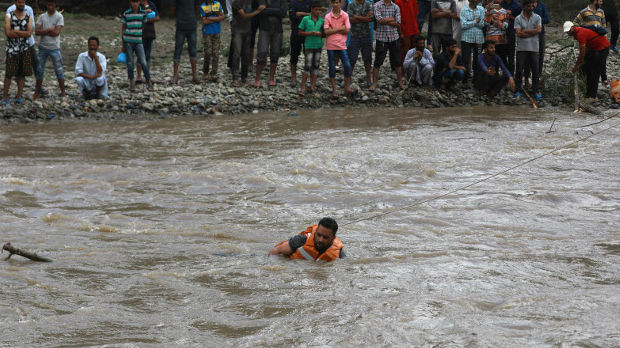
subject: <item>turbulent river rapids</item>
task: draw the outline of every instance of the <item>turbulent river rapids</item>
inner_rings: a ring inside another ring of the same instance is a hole
[[[602,119],[584,114],[516,108],[472,108],[429,110],[387,109],[320,110],[209,118],[181,118],[151,121],[86,121],[0,127],[0,241],[51,258],[53,263],[38,263],[16,256],[0,261],[0,347],[503,347],[620,347],[620,125],[476,185],[420,205],[414,203],[449,192],[614,125],[618,118],[582,128]],[[347,258],[326,264],[267,257],[268,250],[326,216],[334,217],[341,226],[337,236],[344,242]],[[350,223],[388,210],[391,214]]]

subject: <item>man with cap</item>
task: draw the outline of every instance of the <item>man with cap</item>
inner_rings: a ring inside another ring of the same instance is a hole
[[[592,102],[596,101],[598,85],[598,81],[605,65],[609,51],[610,44],[605,35],[584,27],[577,27],[572,22],[568,21],[563,24],[563,31],[579,42],[579,55],[572,71],[575,74],[580,67],[586,73],[587,87],[586,97],[588,102]]]

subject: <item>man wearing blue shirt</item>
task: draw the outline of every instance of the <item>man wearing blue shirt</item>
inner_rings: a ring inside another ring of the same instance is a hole
[[[496,53],[496,43],[493,41],[486,41],[483,47],[484,52],[478,56],[478,69],[479,67],[478,79],[475,83],[475,87],[479,90],[481,94],[486,95],[491,98],[498,94],[504,86],[508,83],[511,89],[515,92],[516,86],[513,77],[509,70],[507,69],[502,60]]]

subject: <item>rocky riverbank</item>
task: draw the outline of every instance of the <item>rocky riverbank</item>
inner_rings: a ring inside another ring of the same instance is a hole
[[[312,94],[308,92],[302,97],[297,94],[298,87],[291,87],[288,63],[288,57],[282,57],[279,62],[276,87],[266,87],[267,71],[263,74],[263,88],[257,88],[247,86],[232,88],[230,74],[226,66],[226,57],[220,57],[219,82],[191,83],[189,67],[185,56],[182,63],[181,80],[178,85],[170,85],[171,64],[160,61],[154,64],[152,76],[155,82],[154,91],[148,92],[145,85],[138,84],[137,93],[129,93],[125,66],[111,61],[108,67],[107,77],[110,85],[110,99],[106,101],[98,100],[84,100],[78,93],[73,70],[65,70],[69,97],[62,99],[57,96],[58,92],[52,71],[48,68],[44,85],[50,92],[49,96],[35,101],[27,99],[24,105],[11,104],[0,109],[0,114],[4,124],[19,122],[34,122],[52,119],[144,119],[199,115],[197,116],[224,115],[337,107],[416,107],[425,108],[478,106],[483,105],[530,105],[526,98],[514,100],[510,91],[506,89],[493,100],[483,97],[469,84],[458,84],[454,91],[445,92],[430,88],[412,87],[402,93],[396,84],[395,74],[391,72],[387,62],[381,71],[378,89],[372,93],[366,89],[361,61],[357,64],[352,87],[358,93],[349,97],[342,95],[337,98],[332,98],[327,74],[327,58],[324,50],[317,92]],[[544,106],[572,109],[574,104],[571,74],[567,65],[574,61],[570,49],[557,53],[558,49],[570,41],[549,44],[542,90],[545,99]],[[617,77],[619,57],[611,53],[608,64],[610,80]],[[601,89],[599,93],[599,109],[607,109],[610,104],[607,90]],[[33,89],[33,77],[27,80],[26,97],[30,99]],[[337,77],[340,82],[343,74],[339,71]],[[253,70],[248,80],[253,81]],[[11,95],[15,93],[13,84]]]

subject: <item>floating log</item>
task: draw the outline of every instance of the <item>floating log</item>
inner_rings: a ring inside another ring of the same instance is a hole
[[[9,256],[4,260],[8,260],[14,254],[27,258],[34,261],[41,262],[52,262],[52,260],[41,256],[39,256],[35,253],[33,253],[21,250],[22,249],[15,248],[10,244],[12,243],[7,243],[3,245],[2,250],[6,250],[9,252]]]

